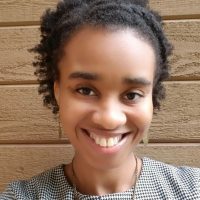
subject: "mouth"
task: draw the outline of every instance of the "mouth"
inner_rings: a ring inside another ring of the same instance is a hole
[[[101,147],[108,148],[114,147],[115,146],[119,144],[126,136],[130,134],[130,132],[122,134],[118,134],[117,136],[108,137],[107,135],[107,137],[98,135],[94,132],[92,131],[89,132],[88,130],[84,129],[82,129],[86,135],[92,139],[94,143]]]

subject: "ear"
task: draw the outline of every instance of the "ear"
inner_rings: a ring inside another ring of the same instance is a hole
[[[55,81],[54,84],[54,95],[58,105],[59,107],[60,101],[60,90],[59,81]]]

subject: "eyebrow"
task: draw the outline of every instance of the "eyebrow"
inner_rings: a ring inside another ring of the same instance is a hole
[[[74,72],[69,75],[69,79],[78,79],[93,80],[93,81],[100,80],[101,78],[100,76],[94,73],[89,72],[77,71],[78,72]],[[125,77],[122,82],[125,84],[130,85],[135,85],[150,86],[152,83],[148,80],[144,78],[140,77],[139,78]]]
[[[71,79],[79,79],[77,78],[88,80],[97,80],[101,78],[96,74],[95,73],[81,72],[74,72],[70,74],[69,77]]]
[[[135,85],[150,86],[152,84],[151,81],[150,81],[146,79],[141,77],[142,78],[137,78],[127,77],[123,79],[123,83],[130,85]]]

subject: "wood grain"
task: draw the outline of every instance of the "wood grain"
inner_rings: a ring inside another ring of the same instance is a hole
[[[200,20],[181,20],[177,21],[166,21],[165,23],[164,30],[165,30],[168,37],[174,47],[174,51],[170,61],[172,78],[174,80],[200,80],[200,33]]]
[[[177,1],[169,0],[164,0],[166,1],[158,0],[150,0],[150,7],[158,11],[165,18],[173,19],[182,18],[180,19],[187,18],[199,18],[200,16],[200,1],[198,0],[175,0]]]
[[[39,32],[37,26],[30,27],[20,27],[4,28],[0,28],[0,44],[1,42],[0,51],[0,84],[11,84],[28,83],[32,83],[36,82],[36,77],[32,74],[34,73],[34,69],[32,65],[32,61],[34,60],[34,55],[28,52],[28,49],[32,48],[39,40]],[[187,20],[185,21],[167,21],[165,24],[165,29],[170,40],[174,46],[174,54],[171,59],[172,73],[172,80],[200,80],[200,33],[200,20]]]
[[[65,137],[59,140],[58,129],[58,123],[51,112],[42,106],[42,102],[41,97],[38,96],[37,91],[37,85],[21,85],[17,86],[0,86],[0,114],[0,143],[26,143],[65,142]],[[150,132],[150,140],[154,142],[200,142],[200,108],[199,104],[200,94],[200,82],[196,81],[197,82],[170,82],[166,83],[167,89],[167,98],[163,105],[161,112],[154,116],[154,118]]]
[[[34,24],[39,21],[40,17],[46,8],[54,8],[58,0],[50,0],[46,1],[34,0],[31,1],[27,0],[19,1],[1,0],[0,3],[0,25],[24,24]],[[196,18],[200,16],[200,5],[199,0],[175,0],[177,1],[171,0],[150,0],[150,4],[151,8],[157,10],[163,17],[178,18],[182,17],[183,18],[192,18],[196,17]]]
[[[24,86],[1,86],[0,89],[0,114],[1,112],[0,119],[0,137],[1,141],[7,140],[12,143],[12,141],[17,140],[27,141],[28,140],[32,140],[32,142],[35,140],[41,141],[42,140],[58,140],[59,138],[58,129],[58,125],[57,120],[54,119],[52,114],[51,114],[50,110],[43,108],[42,103],[41,97],[38,96],[37,91],[37,86],[29,85]]]
[[[71,145],[0,145],[0,172],[1,176],[0,187],[0,191],[3,191],[7,184],[13,180],[24,179],[28,179],[28,178],[52,167],[58,165],[62,163],[69,163],[74,153]],[[137,149],[137,154],[142,157],[148,157],[165,162],[170,164],[177,165],[186,165],[196,167],[200,167],[200,161],[199,157],[200,151],[200,144],[173,144],[175,145],[167,144],[152,144],[147,146],[139,145]]]
[[[200,82],[190,81],[192,82],[170,82],[166,83],[166,99],[163,103],[163,106],[161,107],[161,111],[157,113],[154,117],[151,129],[150,130],[150,134],[149,138],[153,141],[166,142],[192,142],[197,141],[195,142],[200,142],[200,88]]]
[[[32,65],[32,61],[34,60],[34,55],[27,51],[31,48],[39,41],[39,34],[38,27],[34,26],[32,27],[24,27],[0,28],[0,82],[5,84],[23,82],[23,83],[32,82],[36,82],[35,79],[36,79],[33,75],[34,73],[34,69]]]
[[[40,17],[44,11],[45,10],[48,8],[54,8],[58,0],[47,0],[49,1],[42,0],[44,1],[38,0],[33,0],[31,1],[27,0],[19,1],[1,0],[0,3],[0,24],[6,25],[11,23],[18,24],[24,24],[28,22],[30,24],[34,24],[35,21],[39,22]]]

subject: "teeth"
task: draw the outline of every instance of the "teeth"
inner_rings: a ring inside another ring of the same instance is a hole
[[[100,145],[101,141],[100,143],[100,138],[96,138],[96,139],[93,138],[96,144]]]
[[[107,142],[105,138],[101,138],[99,143],[101,143],[99,145],[103,147],[106,147],[107,146]]]
[[[114,146],[115,142],[114,144],[114,139],[113,138],[109,138],[107,142],[107,146],[110,147]]]
[[[118,143],[122,137],[120,134],[120,136],[107,138],[102,137],[95,135],[97,134],[91,133],[90,132],[90,136],[95,142],[95,143],[102,147],[111,147],[117,145],[115,144],[119,144]]]
[[[118,142],[121,138],[114,137],[116,138],[113,139],[114,141],[113,140],[114,144],[117,144]]]

